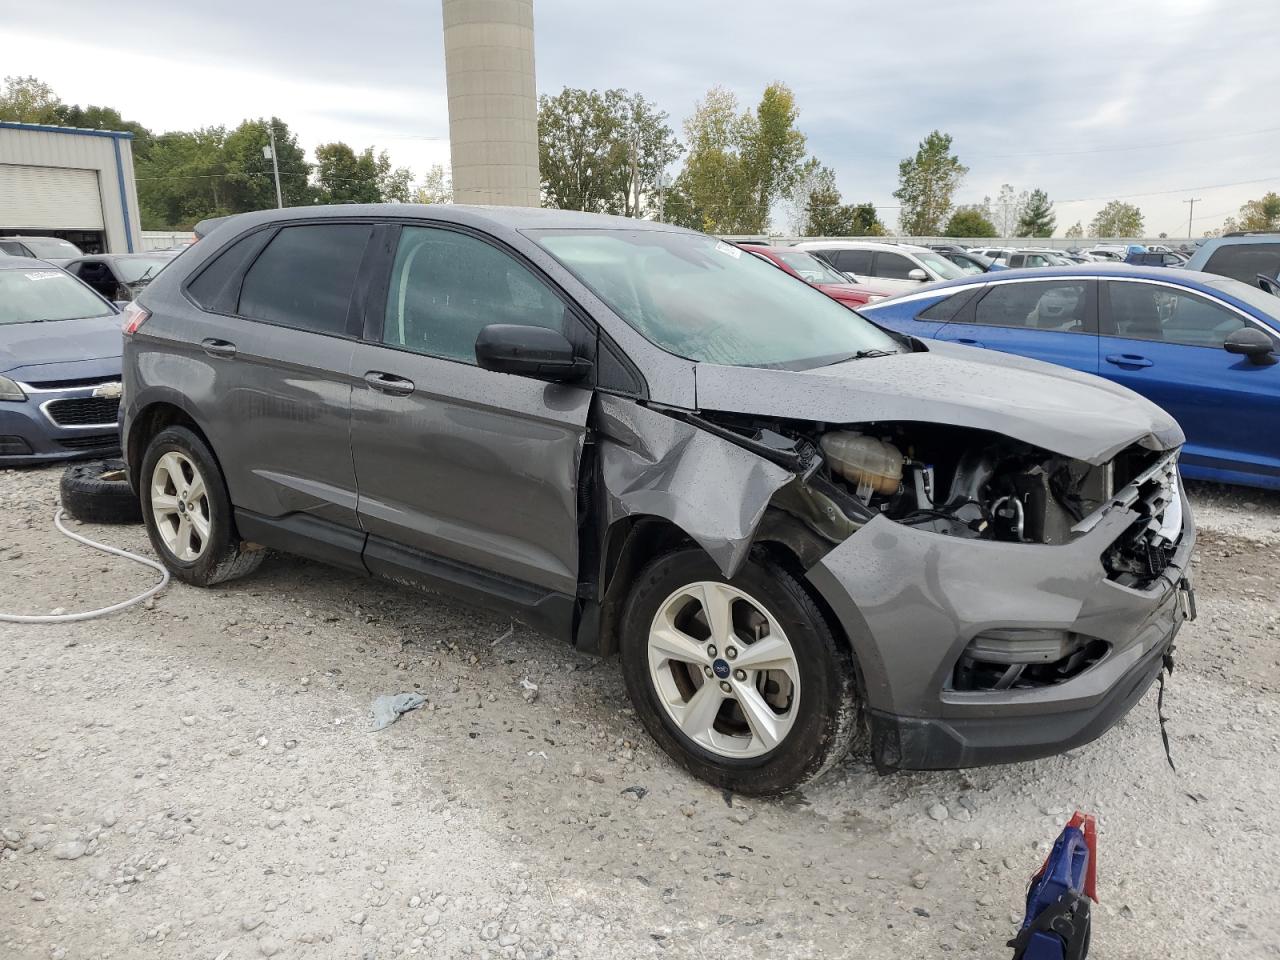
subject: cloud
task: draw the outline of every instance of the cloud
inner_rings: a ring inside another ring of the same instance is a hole
[[[811,151],[834,168],[846,197],[892,206],[898,164],[932,128],[949,132],[970,172],[958,198],[964,203],[997,193],[1001,183],[1043,188],[1059,201],[1059,227],[1090,218],[1103,202],[1071,200],[1199,187],[1197,234],[1268,187],[1204,187],[1274,176],[1280,189],[1280,120],[1271,121],[1280,68],[1272,49],[1278,15],[1274,0],[1168,0],[1158,5],[1094,0],[1052,5],[996,0],[967,6],[934,2],[910,5],[744,0],[730,6],[677,0],[541,0],[535,4],[538,88],[551,93],[566,85],[639,90],[670,113],[675,128],[712,84],[727,86],[749,107],[769,81],[782,80],[795,89]],[[336,139],[388,149],[394,161],[419,170],[448,156],[446,121],[440,4],[408,0],[367,0],[357,7],[292,0],[235,0],[200,6],[116,0],[106,28],[100,5],[89,0],[51,0],[43,4],[0,2],[6,73],[36,73],[70,102],[109,103],[142,123],[161,129],[237,123],[244,117],[276,113],[290,122],[307,146]],[[1137,199],[1152,231],[1185,232],[1183,193]]]

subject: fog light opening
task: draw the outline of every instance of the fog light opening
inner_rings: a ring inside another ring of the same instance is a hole
[[[1104,641],[1065,631],[1037,629],[992,629],[976,635],[962,653],[953,672],[952,689],[959,691],[997,691],[1043,687],[1065,682],[1079,675],[1102,659],[1110,646]]]

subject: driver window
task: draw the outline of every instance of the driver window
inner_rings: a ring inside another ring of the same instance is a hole
[[[1231,310],[1188,292],[1157,284],[1109,281],[1110,313],[1116,336],[1132,339],[1156,341],[1186,345],[1221,348],[1228,335],[1248,324],[1243,317]]]
[[[567,310],[562,302],[532,273],[506,253],[477,238],[452,230],[407,226],[402,230],[391,276],[383,325],[383,343],[425,354],[475,364],[475,343],[480,330],[491,324],[515,324],[545,327],[566,333]]]

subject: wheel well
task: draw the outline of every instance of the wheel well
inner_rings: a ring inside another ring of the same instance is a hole
[[[181,407],[165,402],[158,402],[148,406],[136,417],[131,425],[127,445],[127,462],[130,480],[135,490],[140,489],[142,461],[147,447],[156,435],[169,426],[180,425],[192,430],[212,449],[207,437],[195,421]]]
[[[674,522],[655,516],[641,516],[622,519],[610,527],[605,537],[599,593],[600,617],[596,651],[602,654],[612,654],[618,650],[617,629],[629,590],[639,571],[649,560],[680,546],[694,544],[692,538]]]

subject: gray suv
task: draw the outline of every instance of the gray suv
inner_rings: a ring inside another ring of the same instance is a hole
[[[632,703],[652,737],[697,776],[742,793],[778,793],[818,775],[847,753],[859,729],[869,728],[871,756],[880,769],[953,767],[1039,757],[1093,740],[1135,703],[1157,674],[1190,607],[1185,571],[1195,535],[1176,469],[1183,433],[1165,412],[1119,386],[1071,371],[998,353],[898,337],[729,243],[661,224],[553,210],[381,205],[263,211],[205,226],[206,236],[159,275],[125,313],[123,445],[153,546],[177,579],[205,587],[252,571],[267,547],[470,600],[595,653],[618,653]]]

